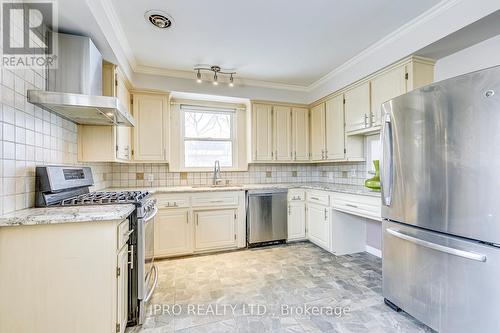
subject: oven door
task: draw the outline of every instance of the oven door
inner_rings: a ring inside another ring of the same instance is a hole
[[[158,209],[155,204],[153,208],[145,217],[143,221],[144,229],[144,274],[143,278],[144,280],[144,294],[143,303],[147,303],[150,299],[156,287],[158,279],[158,274],[156,266],[154,264],[154,224]]]

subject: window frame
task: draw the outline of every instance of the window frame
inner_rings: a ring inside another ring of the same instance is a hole
[[[209,107],[194,105],[181,104],[179,109],[180,113],[180,165],[182,170],[188,171],[205,171],[212,170],[213,166],[194,167],[186,166],[185,145],[185,141],[196,141],[219,142],[231,142],[231,166],[221,166],[221,169],[231,170],[237,168],[238,157],[237,134],[237,110],[232,108],[214,107]],[[186,137],[185,128],[185,112],[197,112],[201,113],[203,112],[211,114],[230,114],[230,138],[202,138]]]

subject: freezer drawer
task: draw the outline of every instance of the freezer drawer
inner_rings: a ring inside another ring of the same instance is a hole
[[[417,228],[384,220],[383,225],[383,297],[432,328],[440,332],[500,332],[500,320],[498,320],[498,312],[500,308],[500,284],[497,279],[500,274],[500,249],[495,247]]]

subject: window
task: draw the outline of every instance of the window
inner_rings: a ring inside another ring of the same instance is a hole
[[[372,135],[366,137],[366,170],[370,179],[375,173],[373,162],[375,160],[380,160],[381,154],[381,145],[380,134]]]
[[[233,162],[235,144],[234,140],[235,136],[233,127],[235,110],[218,108],[211,108],[196,106],[181,105],[181,117],[183,125],[184,167],[189,168],[202,168],[213,167],[217,159],[222,167],[233,167],[234,161]]]

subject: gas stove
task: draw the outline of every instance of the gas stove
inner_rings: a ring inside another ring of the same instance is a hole
[[[149,197],[150,193],[147,191],[122,191],[118,192],[95,192],[83,194],[78,196],[62,200],[59,204],[63,206],[74,205],[84,205],[107,204],[116,204],[120,203],[139,204]]]

